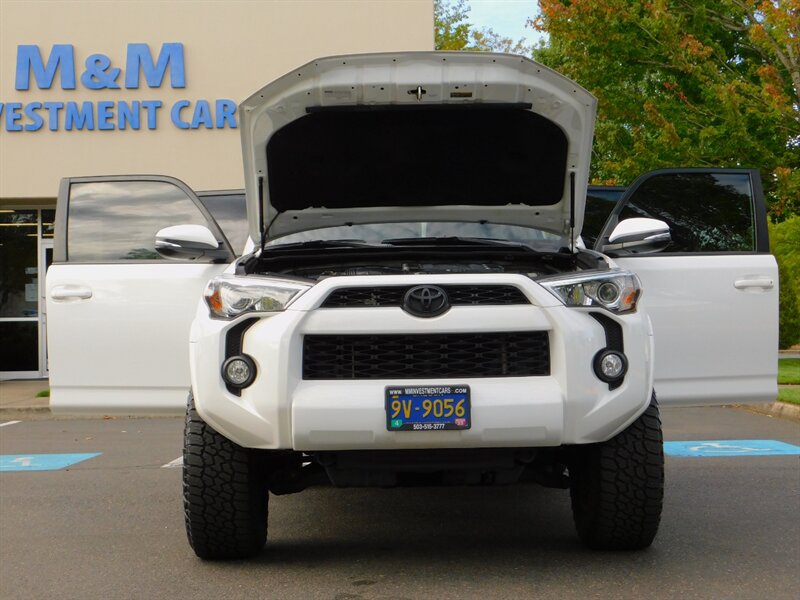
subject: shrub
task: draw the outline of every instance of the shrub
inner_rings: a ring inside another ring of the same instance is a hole
[[[780,310],[779,335],[779,348],[786,348],[800,342],[800,216],[794,216],[780,223],[770,225],[770,247],[778,262],[780,282],[780,294],[779,298]]]

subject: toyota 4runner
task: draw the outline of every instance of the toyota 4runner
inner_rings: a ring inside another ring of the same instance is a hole
[[[197,299],[206,286],[189,333],[191,387],[186,414],[183,479],[186,526],[191,547],[202,558],[246,557],[258,553],[266,541],[269,494],[297,493],[309,486],[500,485],[531,482],[569,489],[577,533],[593,549],[642,549],[651,544],[659,526],[665,482],[659,404],[685,405],[774,399],[777,337],[777,267],[768,252],[763,194],[757,172],[749,169],[669,169],[646,174],[629,187],[588,249],[581,238],[596,100],[576,83],[526,58],[490,54],[400,53],[324,58],[302,66],[253,94],[240,106],[250,247],[235,261],[227,238],[192,190],[168,177],[68,178],[61,188],[55,265],[48,276],[54,406],[69,410],[117,407],[127,413],[175,404],[181,378],[131,351],[120,360],[150,383],[133,382],[131,373],[100,372],[98,383],[79,382],[67,356],[67,319],[101,314],[119,338],[163,335],[159,327],[189,327],[185,307],[169,306],[162,326],[140,292],[121,294],[134,280],[159,286],[167,301],[187,280]],[[100,204],[110,220],[131,212],[148,195],[184,201],[183,208],[158,210],[163,228],[134,249],[117,230],[103,239],[91,228]],[[109,365],[114,349],[100,344],[81,359]],[[101,304],[109,298],[125,308],[125,318]],[[180,356],[178,333],[171,334],[172,356]],[[121,258],[132,261],[125,275],[118,266]]]

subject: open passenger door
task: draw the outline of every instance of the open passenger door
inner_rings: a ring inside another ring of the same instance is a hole
[[[55,411],[121,413],[183,412],[190,382],[188,351],[189,328],[206,282],[223,270],[235,258],[227,239],[194,192],[178,179],[157,176],[75,177],[62,180],[57,205],[54,263],[47,272],[48,345],[50,362],[51,405]],[[155,233],[165,227],[186,224],[202,225],[210,231],[220,248],[212,255],[189,259],[165,260],[155,249]]]
[[[661,405],[696,405],[759,402],[772,402],[777,394],[778,303],[778,265],[769,250],[765,205],[759,174],[755,169],[664,169],[643,174],[631,186],[611,214],[594,247],[612,257],[621,267],[636,272],[642,282],[643,294],[640,305],[652,318],[655,340],[655,390]],[[609,249],[609,235],[621,220],[639,217],[659,219],[669,224],[672,241],[667,247],[653,253]]]

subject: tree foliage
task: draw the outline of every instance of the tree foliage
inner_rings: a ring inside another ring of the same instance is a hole
[[[771,252],[775,255],[779,266],[780,288],[779,300],[780,306],[779,343],[781,348],[786,348],[800,342],[800,216],[793,216],[780,223],[770,225],[769,231]]]
[[[526,44],[524,38],[516,41],[511,38],[502,35],[489,28],[475,29],[468,20],[469,7],[464,0],[434,0],[435,49],[451,51],[476,51],[507,52],[518,54],[530,55],[532,47]]]
[[[594,181],[625,184],[646,170],[668,166],[755,167],[761,170],[773,215],[778,221],[793,213],[800,213],[800,0],[539,0],[541,12],[531,23],[549,35],[549,44],[535,52],[535,58],[572,78],[595,94],[599,101],[592,171]]]

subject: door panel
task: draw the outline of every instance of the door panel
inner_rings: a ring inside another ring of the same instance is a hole
[[[52,404],[55,410],[100,412],[105,413],[120,412],[128,414],[183,411],[189,386],[188,343],[189,329],[206,282],[222,270],[225,265],[203,264],[102,264],[88,265],[54,264],[48,273],[48,347]],[[53,292],[59,288],[91,290],[88,298],[77,296],[56,299]]]
[[[654,171],[639,178],[618,205],[598,241],[598,248],[602,248],[614,226],[623,218],[643,216],[665,220],[670,224],[674,243],[657,254],[628,254],[608,252],[620,266],[637,273],[642,282],[643,295],[639,306],[651,317],[655,338],[655,388],[660,403],[668,405],[692,405],[761,402],[772,402],[777,394],[778,276],[776,260],[767,253],[766,215],[758,172],[749,170],[710,170],[683,169]]]
[[[188,348],[189,328],[206,282],[227,266],[206,261],[165,260],[154,249],[155,232],[163,227],[189,223],[206,225],[233,258],[225,237],[191,190],[175,179],[160,177],[114,177],[63,180],[59,197],[55,242],[55,262],[47,273],[48,347],[52,406],[55,411],[135,414],[183,411],[189,383]]]

